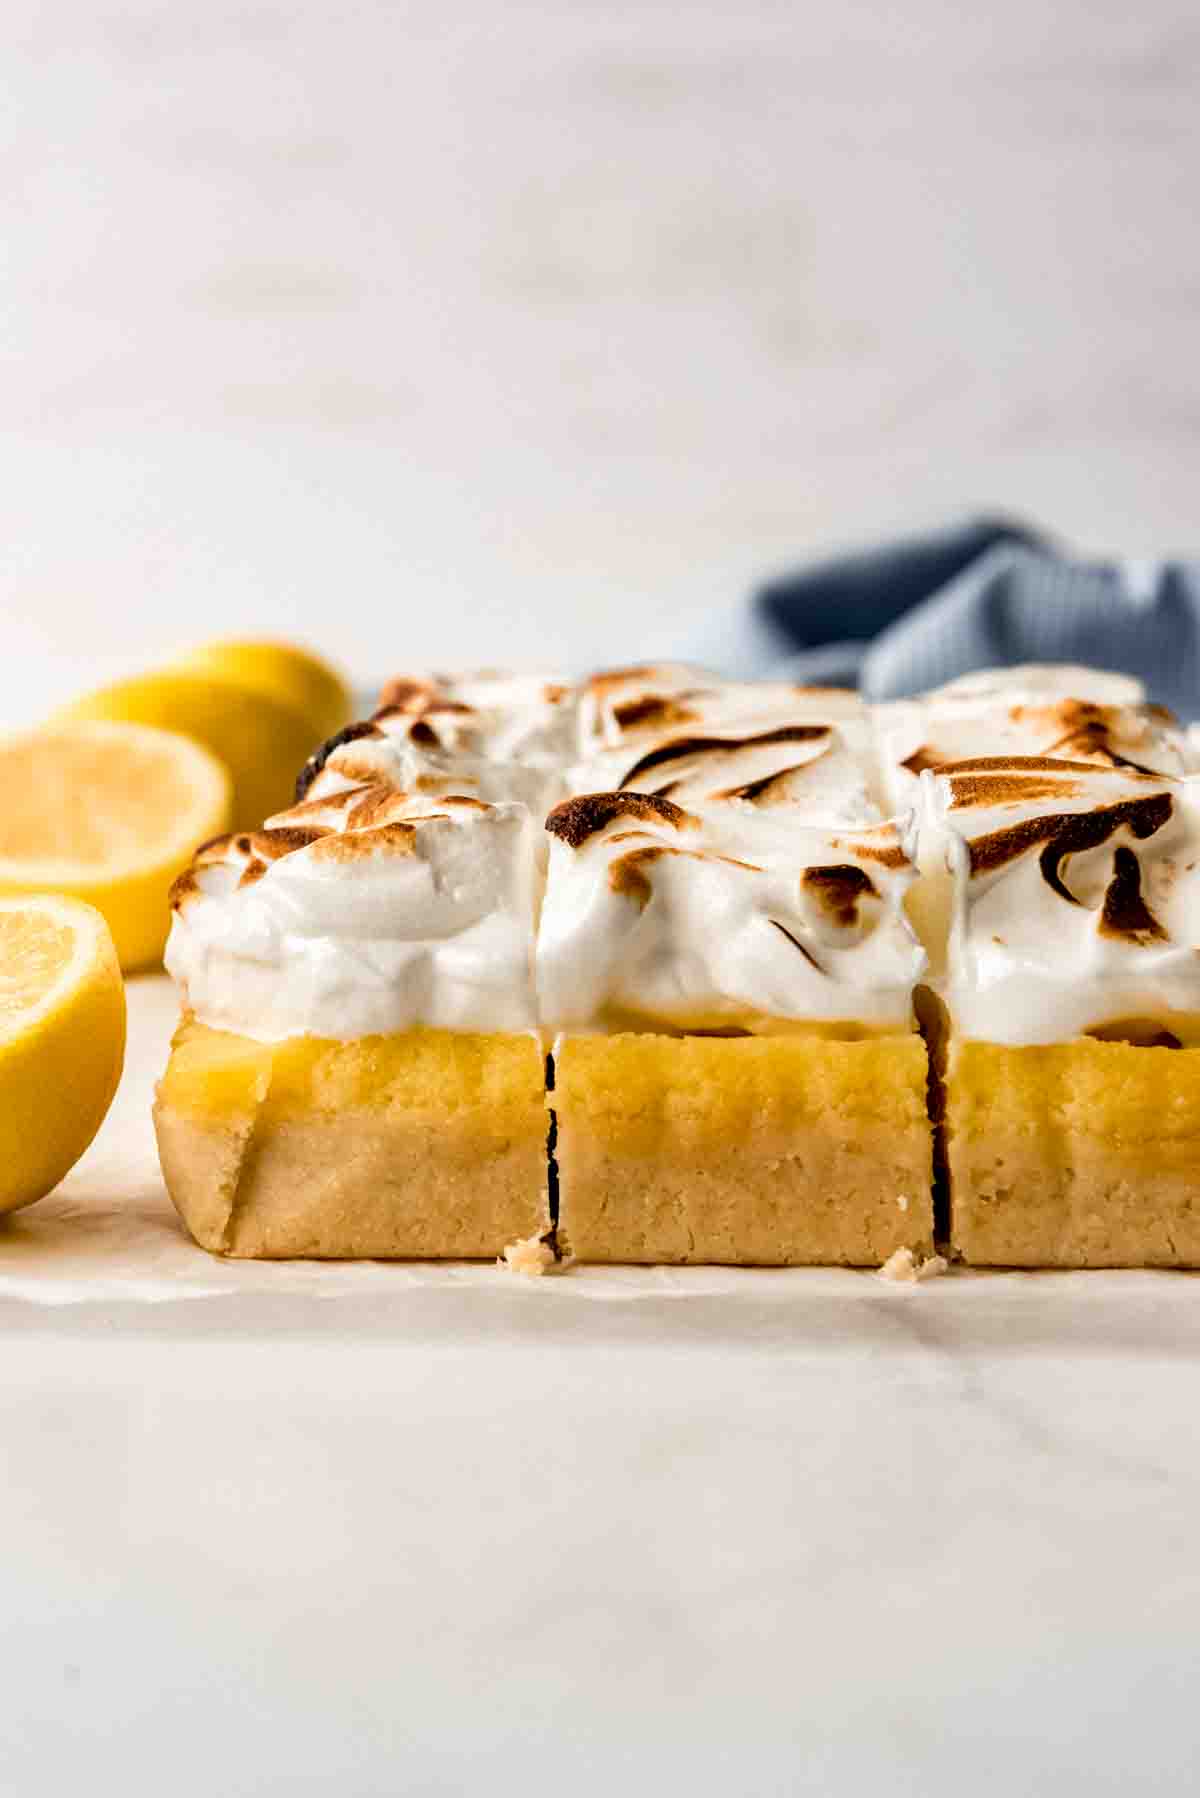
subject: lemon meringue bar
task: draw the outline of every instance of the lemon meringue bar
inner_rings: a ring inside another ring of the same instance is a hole
[[[1200,1266],[1200,935],[1195,928],[1200,821],[1195,778],[1053,757],[988,757],[949,764],[936,778],[932,802],[952,864],[952,907],[943,1000],[944,1133],[953,1247],[967,1263],[1032,1267]]]
[[[389,731],[386,721],[346,731],[305,772],[299,804],[252,833],[222,838],[204,848],[176,886],[167,965],[182,986],[185,1012],[154,1107],[160,1156],[171,1197],[198,1242],[215,1252],[248,1257],[494,1257],[505,1243],[549,1228],[543,1071],[531,975],[540,817],[518,793],[536,771],[480,763],[448,771],[419,760],[404,729]]]
[[[1195,745],[1127,678],[1059,667],[987,671],[915,700],[871,708],[847,692],[721,680],[682,665],[605,672],[583,683],[495,673],[405,676],[388,684],[377,716],[340,733],[304,769],[293,809],[204,847],[176,886],[168,965],[183,988],[184,1014],[155,1106],[161,1157],[172,1197],[198,1242],[232,1256],[493,1257],[515,1239],[542,1240],[585,1261],[880,1265],[899,1251],[927,1255],[937,1233],[967,1263],[1014,1266],[1200,1266],[1200,779]]]
[[[549,877],[538,942],[538,994],[545,1025],[559,1034],[554,1059],[561,1236],[573,1255],[587,1261],[878,1264],[901,1246],[926,1253],[933,1246],[925,1049],[912,1027],[912,990],[923,960],[900,911],[908,864],[892,827],[806,828],[789,815],[782,829],[747,806],[690,812],[667,797],[620,791],[572,797],[551,812]]]

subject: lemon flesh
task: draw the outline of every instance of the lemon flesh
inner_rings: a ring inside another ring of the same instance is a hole
[[[313,730],[315,744],[327,740],[351,720],[354,706],[350,690],[336,669],[308,650],[286,642],[263,640],[226,640],[202,645],[189,652],[178,665],[182,668],[215,674],[276,699],[305,719]]]
[[[0,1213],[33,1202],[55,1187],[89,1146],[107,1113],[119,1082],[124,1056],[126,1019],[124,990],[114,942],[101,915],[90,906],[49,894],[20,898],[0,898]]]
[[[279,698],[213,672],[174,667],[117,682],[71,704],[52,721],[96,720],[126,722],[182,733],[202,745],[228,767],[233,783],[233,827],[239,829],[256,828],[269,816],[293,803],[295,780],[311,752],[324,740],[320,727]]]
[[[195,846],[229,827],[231,782],[222,764],[190,738],[137,725],[89,722],[57,726],[0,741],[0,896],[52,891],[93,904],[107,922],[122,967],[129,971],[161,960],[170,920],[168,895],[171,882],[188,864]]]

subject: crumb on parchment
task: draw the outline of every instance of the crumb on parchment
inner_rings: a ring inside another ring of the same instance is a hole
[[[914,1284],[947,1272],[947,1259],[935,1254],[920,1261],[910,1248],[902,1247],[893,1252],[878,1270],[878,1277],[893,1283]]]
[[[540,1277],[559,1268],[562,1264],[551,1241],[545,1236],[532,1236],[507,1245],[504,1249],[502,1257],[498,1259],[498,1265],[506,1266],[508,1270],[532,1278]]]

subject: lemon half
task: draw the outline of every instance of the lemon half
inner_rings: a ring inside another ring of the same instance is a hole
[[[169,924],[168,889],[199,843],[230,827],[230,781],[220,761],[187,737],[130,724],[76,722],[0,741],[0,896],[52,891],[91,903],[107,920],[121,965],[128,971],[160,960]]]
[[[240,829],[257,828],[265,818],[293,803],[296,778],[311,753],[324,740],[319,727],[279,698],[216,673],[186,668],[169,668],[119,681],[71,704],[52,721],[93,720],[129,722],[182,733],[198,742],[225,764],[233,779],[233,827]]]
[[[90,906],[49,894],[0,900],[0,1213],[33,1202],[56,1186],[90,1144],[107,1113],[119,1081],[124,1057],[126,1018],[124,989],[114,943],[103,918]]]
[[[353,701],[349,688],[335,668],[310,651],[290,643],[270,640],[224,640],[202,645],[182,657],[178,666],[221,676],[276,699],[305,719],[314,733],[314,744],[323,742],[347,725],[353,714]]]

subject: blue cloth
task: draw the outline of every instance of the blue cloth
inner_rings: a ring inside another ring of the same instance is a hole
[[[906,696],[980,667],[1034,661],[1071,662],[1129,672],[1145,681],[1150,695],[1189,721],[1200,716],[1200,561],[1143,565],[1076,561],[1060,553],[1040,533],[1006,520],[981,518],[940,532],[837,558],[770,582],[754,596],[749,619],[744,612],[717,652],[728,673],[858,685],[871,700]]]

